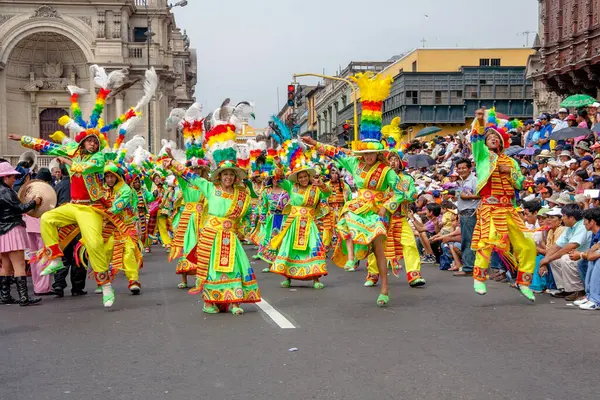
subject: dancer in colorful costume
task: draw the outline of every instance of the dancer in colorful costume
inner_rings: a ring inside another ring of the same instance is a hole
[[[517,161],[505,155],[504,150],[510,146],[510,137],[506,128],[501,127],[496,117],[495,109],[491,109],[488,113],[486,125],[483,113],[479,113],[473,124],[471,139],[477,175],[477,193],[482,199],[477,211],[477,220],[472,241],[472,248],[476,253],[475,267],[473,272],[475,293],[482,295],[486,294],[487,271],[492,251],[497,252],[505,263],[516,272],[516,282],[522,295],[531,301],[535,301],[534,295],[529,287],[535,267],[536,249],[534,240],[523,232],[527,230],[516,210],[516,197],[515,190],[521,190],[524,179]]]
[[[252,209],[249,222],[247,225],[246,234],[247,239],[256,245],[258,250],[260,247],[261,239],[264,232],[264,216],[262,212],[262,206],[263,192],[266,186],[265,179],[261,174],[260,168],[265,161],[263,154],[266,150],[266,143],[248,139],[247,143],[249,159],[250,160],[249,167],[252,178],[250,182],[252,186],[252,191],[257,195],[252,197],[251,206]],[[256,259],[260,258],[258,254],[252,257]]]
[[[390,124],[382,128],[382,132],[388,152],[387,159],[391,167],[398,174],[401,184],[401,189],[405,195],[405,199],[391,216],[388,227],[388,231],[385,243],[385,254],[388,265],[396,277],[401,268],[401,259],[405,261],[406,276],[408,283],[411,287],[419,287],[425,285],[426,281],[421,277],[421,262],[414,233],[407,220],[409,205],[417,199],[418,195],[415,187],[414,180],[411,176],[405,173],[400,140],[403,135],[400,126],[400,117],[395,117]],[[368,287],[376,285],[379,279],[379,274],[374,253],[368,257],[368,274],[364,285]],[[393,197],[393,191],[389,190],[388,195]]]
[[[279,233],[271,239],[271,247],[277,250],[277,255],[271,267],[271,272],[283,275],[286,279],[280,283],[283,288],[291,287],[291,279],[313,281],[313,288],[318,289],[325,288],[320,278],[327,275],[326,257],[325,248],[315,222],[320,215],[319,203],[322,199],[326,199],[330,192],[326,185],[320,180],[311,182],[316,173],[303,153],[303,147],[297,139],[292,139],[292,131],[279,119],[273,117],[271,137],[283,140],[280,152],[281,158],[290,171],[289,177],[280,183],[281,188],[288,192],[290,198],[286,210],[287,217]]]
[[[252,303],[260,301],[260,293],[253,269],[239,239],[241,235],[241,222],[248,212],[250,203],[250,192],[238,183],[246,177],[246,173],[237,166],[236,137],[236,126],[230,123],[230,115],[229,106],[225,105],[213,113],[211,125],[205,136],[205,143],[207,147],[207,155],[214,167],[210,181],[200,177],[182,164],[170,159],[164,161],[165,167],[169,167],[176,175],[181,176],[199,189],[207,199],[208,209],[208,216],[195,249],[190,252],[188,259],[196,265],[197,276],[196,287],[192,293],[201,292],[204,300],[203,312],[212,314],[220,312],[218,305],[231,307],[231,314],[243,314],[244,310],[240,307],[240,303]]]
[[[330,212],[326,218],[330,219],[324,223],[332,226],[331,237],[324,237],[323,240],[326,247],[335,246],[339,240],[336,227],[340,218],[341,211],[346,203],[352,199],[352,192],[350,186],[342,179],[340,169],[331,163],[328,168],[329,181],[327,182],[327,186],[331,189],[331,194],[327,200],[330,208]]]
[[[208,209],[206,198],[197,186],[180,176],[176,175],[177,182],[183,197],[183,206],[173,219],[174,235],[169,256],[169,261],[178,260],[175,273],[181,276],[181,281],[177,287],[182,290],[188,287],[187,276],[196,276],[196,265],[188,260],[188,256],[196,246],[207,217]],[[202,106],[195,102],[182,116],[182,120],[178,122],[183,134],[185,153],[181,158],[176,156],[177,161],[187,166],[192,173],[204,179],[208,179],[208,174],[210,167],[204,153],[202,140],[203,130],[203,120],[201,116]]]
[[[141,242],[145,248],[148,238],[148,231],[149,205],[154,201],[154,197],[150,189],[152,183],[149,178],[143,176],[141,172],[134,170],[130,175],[129,185],[134,190],[134,194],[137,198],[138,219],[137,217],[138,234]]]
[[[142,247],[136,225],[137,221],[137,198],[132,190],[124,181],[124,169],[122,163],[108,162],[104,168],[105,194],[103,201],[105,203],[107,218],[104,229],[104,235],[109,234],[104,246],[106,254],[112,254],[112,277],[122,269],[128,281],[128,287],[132,294],[137,295],[141,293],[141,284],[139,280],[139,272],[142,262]],[[90,248],[86,245],[88,252]]]
[[[262,192],[261,214],[260,219],[265,222],[261,223],[262,228],[258,239],[260,240],[258,254],[259,258],[271,265],[274,262],[277,255],[277,251],[271,248],[270,244],[273,237],[277,236],[280,232],[286,220],[286,216],[284,213],[285,208],[289,201],[289,193],[281,187],[281,182],[283,178],[282,171],[275,168],[274,162],[277,152],[273,149],[268,149],[266,159],[262,167],[264,178],[265,176],[266,187]],[[270,272],[270,266],[265,268],[262,272]]]
[[[150,254],[152,245],[157,239],[157,224],[160,208],[163,201],[163,197],[166,195],[165,180],[165,176],[169,174],[161,168],[157,167],[153,167],[148,171],[155,171],[150,173],[152,177],[152,187],[151,191],[154,199],[148,206],[148,230],[147,241],[145,244],[145,252]]]
[[[360,140],[352,142],[355,156],[350,156],[342,149],[319,143],[309,137],[302,137],[306,143],[315,147],[318,152],[334,159],[336,163],[351,173],[358,188],[358,197],[346,203],[341,213],[341,218],[337,226],[338,232],[342,240],[336,247],[333,259],[336,264],[348,271],[353,271],[357,260],[366,258],[372,250],[375,254],[381,282],[381,292],[377,300],[378,306],[385,306],[389,301],[387,273],[387,263],[385,252],[386,221],[389,213],[393,215],[406,199],[399,176],[388,166],[382,153],[385,149],[381,141],[381,114],[382,102],[390,93],[392,78],[373,77],[372,73],[360,73],[350,78],[360,87],[362,110],[360,130]],[[390,197],[385,196],[389,189],[393,192]]]
[[[104,251],[104,244],[102,239],[103,211],[101,200],[104,196],[102,181],[105,161],[101,151],[108,145],[106,135],[109,131],[118,127],[128,120],[140,114],[141,109],[145,107],[153,96],[158,84],[158,79],[153,69],[146,72],[146,80],[144,84],[144,95],[137,105],[108,125],[102,126],[100,119],[107,97],[111,91],[122,83],[126,75],[121,71],[114,71],[107,75],[104,69],[94,65],[90,68],[95,75],[94,82],[101,87],[97,95],[95,106],[88,122],[83,119],[78,100],[80,94],[87,93],[83,89],[72,86],[67,87],[71,93],[71,107],[74,120],[65,115],[59,119],[59,123],[75,135],[75,141],[60,145],[43,140],[26,136],[9,135],[9,139],[20,140],[23,146],[38,151],[43,154],[58,156],[60,161],[67,165],[71,181],[71,202],[47,212],[41,217],[41,232],[45,247],[38,256],[47,265],[42,274],[52,274],[63,268],[61,243],[58,229],[76,225],[69,233],[80,231],[83,240],[88,248],[89,260],[97,282],[102,288],[104,307],[111,307],[114,302],[114,291],[111,285],[108,270],[109,262]],[[117,149],[124,139],[124,135],[119,134],[116,145]],[[68,244],[67,238],[61,242],[63,246]]]

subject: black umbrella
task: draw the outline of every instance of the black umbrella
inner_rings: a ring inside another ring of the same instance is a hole
[[[411,168],[426,168],[432,165],[435,165],[436,163],[434,159],[428,155],[421,154],[418,154],[414,155],[410,155],[407,157],[408,167]]]
[[[556,131],[551,133],[550,138],[552,140],[561,140],[583,136],[587,136],[592,131],[586,128],[572,127],[568,127]]]

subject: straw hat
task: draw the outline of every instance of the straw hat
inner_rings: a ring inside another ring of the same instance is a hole
[[[57,201],[57,195],[51,185],[41,180],[34,179],[29,181],[21,187],[18,193],[19,200],[23,203],[29,202],[37,197],[41,198],[42,200],[39,206],[27,213],[30,217],[39,218],[44,213],[55,208]]]

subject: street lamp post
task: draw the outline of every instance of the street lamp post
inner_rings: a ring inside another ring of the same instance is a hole
[[[358,141],[358,123],[357,100],[357,90],[353,84],[350,80],[338,77],[328,76],[319,74],[309,73],[305,73],[301,74],[293,74],[294,83],[297,77],[311,76],[334,80],[343,82],[350,86],[353,98],[353,102],[354,114],[353,118],[354,120],[354,128],[353,126],[354,134],[354,141]]]
[[[147,69],[149,70],[151,67],[151,59],[150,55],[152,38],[153,34],[151,27],[152,20],[158,15],[160,11],[156,12],[154,15],[150,16],[148,8],[148,0],[146,0],[144,3],[147,19],[147,29],[146,33],[147,41]],[[147,130],[148,142],[148,146],[149,152],[152,152],[152,146],[153,142],[152,137],[152,116],[151,105],[149,101],[148,105],[147,120],[148,127]],[[174,4],[169,4],[166,8],[169,12],[172,8],[179,7],[184,7],[188,4],[188,0],[182,0],[184,1],[179,1]]]

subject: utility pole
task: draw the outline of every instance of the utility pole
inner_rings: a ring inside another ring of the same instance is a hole
[[[144,3],[147,19],[147,29],[146,33],[147,41],[147,69],[149,70],[151,67],[151,58],[150,56],[152,37],[154,34],[151,27],[152,21],[161,11],[161,9],[151,16],[149,12],[148,5],[148,0],[146,0]],[[148,151],[152,153],[152,146],[153,142],[152,137],[152,120],[151,101],[148,104],[148,119],[147,123],[148,125],[147,129],[148,143]],[[182,0],[172,4],[168,4],[166,7],[167,12],[176,7],[184,7],[188,4],[188,0]]]
[[[526,31],[522,32],[518,32],[517,35],[518,36],[525,36],[526,41],[524,47],[529,47],[529,35],[537,33],[538,32],[532,31]]]

